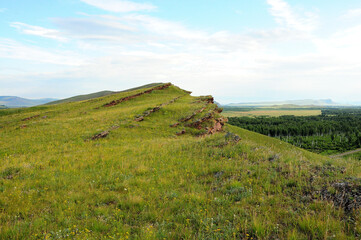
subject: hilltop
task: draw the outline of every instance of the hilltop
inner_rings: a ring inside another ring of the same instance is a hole
[[[358,239],[361,235],[361,162],[357,160],[332,159],[300,149],[278,140],[229,125],[211,96],[192,97],[188,92],[170,84],[159,84],[82,101],[20,109],[5,109],[0,111],[0,201],[0,239],[264,239]]]
[[[13,96],[0,96],[0,105],[4,105],[7,107],[13,107],[11,108],[20,107],[29,107],[43,104],[56,100],[56,99],[49,98],[39,99],[29,99]]]
[[[102,91],[94,93],[81,95],[76,96],[68,98],[58,100],[47,103],[44,105],[52,105],[56,104],[74,102],[88,100],[101,97],[107,96],[113,94],[132,91],[147,88],[154,87],[158,85],[161,85],[161,83],[152,83],[150,84],[149,84],[133,88],[121,91],[115,92],[117,91]]]

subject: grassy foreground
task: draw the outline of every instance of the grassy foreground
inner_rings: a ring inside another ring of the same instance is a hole
[[[145,89],[111,95],[86,101],[38,107],[20,110],[0,110],[0,239],[361,239],[361,223],[359,199],[356,191],[360,191],[361,162],[357,160],[331,159],[302,150],[280,141],[235,127],[226,125],[222,131],[212,135],[201,135],[205,132],[182,124],[172,129],[171,125],[203,108],[190,122],[200,119],[215,108],[215,104],[207,104],[200,98],[194,97],[174,86],[161,90],[157,90],[111,107],[101,107],[109,102],[138,93]],[[149,115],[140,122],[133,121],[146,111],[166,103],[160,110]],[[108,130],[109,134],[105,138],[90,140],[94,135]],[[184,128],[185,134],[177,136]],[[349,188],[339,188],[340,184]]]

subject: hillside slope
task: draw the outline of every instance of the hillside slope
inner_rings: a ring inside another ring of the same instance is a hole
[[[15,111],[3,110],[0,122],[0,239],[222,239],[359,239],[361,231],[360,213],[361,173],[360,161],[333,160],[297,148],[277,140],[225,124],[225,120],[211,97],[193,97],[187,92],[172,85],[164,84],[149,88],[111,95],[86,101],[38,107]]]
[[[122,91],[114,92],[116,91],[102,91],[94,93],[82,95],[80,95],[72,97],[54,101],[44,104],[46,105],[52,105],[56,104],[74,102],[88,100],[101,97],[107,96],[113,94],[119,93],[128,92],[136,90],[154,87],[161,84],[162,83],[151,83],[153,84],[149,84],[134,88],[129,89]]]

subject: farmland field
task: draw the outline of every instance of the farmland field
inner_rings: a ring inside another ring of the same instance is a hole
[[[276,117],[285,115],[304,116],[314,116],[319,115],[321,114],[321,110],[315,109],[317,110],[306,110],[302,109],[298,110],[293,110],[295,109],[289,110],[270,109],[264,110],[260,109],[256,110],[246,111],[235,111],[226,109],[223,113],[224,116],[229,117],[242,117],[246,116],[248,117],[263,116],[267,116]]]

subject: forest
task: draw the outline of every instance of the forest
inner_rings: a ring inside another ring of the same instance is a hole
[[[349,108],[337,109],[334,108],[330,109],[323,109],[321,115],[315,116],[291,116],[269,117],[229,117],[230,124],[269,136],[277,138],[297,146],[314,152],[328,154],[336,153],[361,148],[361,108]]]

